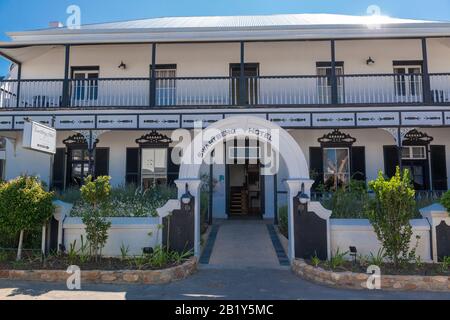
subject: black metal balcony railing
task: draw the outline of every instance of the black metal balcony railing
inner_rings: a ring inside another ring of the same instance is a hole
[[[50,108],[71,107],[75,108],[100,107],[134,107],[209,106],[238,106],[247,105],[252,106],[299,105],[325,105],[344,104],[348,105],[381,104],[443,104],[450,103],[450,74],[431,74],[426,77],[420,74],[407,75],[391,74],[370,75],[338,75],[334,80],[328,76],[264,76],[240,78],[236,77],[185,77],[152,79],[148,78],[111,78],[105,79],[71,80],[50,79],[46,80],[0,80],[0,108]],[[337,90],[331,90],[334,83]]]

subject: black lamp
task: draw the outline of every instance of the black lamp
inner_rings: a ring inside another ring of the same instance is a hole
[[[188,189],[188,184],[186,184],[185,190],[185,194],[183,194],[181,198],[181,202],[185,205],[189,205],[192,199],[192,195],[190,193]]]
[[[349,249],[351,258],[352,257],[353,257],[353,261],[356,265],[357,249],[355,246],[350,246]]]
[[[124,70],[128,67],[126,65],[122,60],[121,63],[118,67],[120,69]]]
[[[305,187],[304,183],[302,183],[301,188],[301,190],[297,196],[299,200],[300,204],[304,205],[308,203],[310,199],[310,198],[305,192]]]
[[[370,57],[366,60],[366,64],[369,65],[375,64],[375,61],[369,56]]]

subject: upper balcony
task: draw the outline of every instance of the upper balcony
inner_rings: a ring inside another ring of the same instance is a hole
[[[306,75],[276,76],[214,77],[115,78],[95,78],[64,81],[60,79],[8,80],[0,81],[0,108],[6,109],[21,108],[31,109],[42,108],[99,108],[118,107],[123,108],[174,107],[215,107],[260,106],[325,106],[348,105],[443,105],[450,104],[450,74],[416,74],[361,74],[328,76]]]
[[[450,105],[450,37],[434,37],[382,38],[291,40],[183,42],[179,43],[141,43],[37,44],[0,46],[0,54],[7,55],[18,64],[9,80],[0,80],[0,110],[40,110],[44,109],[159,108],[243,108],[266,107],[336,107],[419,106]]]

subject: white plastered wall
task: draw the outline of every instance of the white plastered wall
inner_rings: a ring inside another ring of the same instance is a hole
[[[330,61],[331,57],[330,43],[326,41],[308,41],[286,42],[273,42],[245,43],[245,62],[255,62],[260,63],[260,75],[316,75],[316,61]],[[345,74],[362,73],[393,73],[392,60],[422,60],[421,40],[413,39],[401,40],[348,40],[336,41],[336,60],[345,62]],[[240,63],[240,43],[203,43],[185,44],[178,44],[158,44],[156,59],[158,64],[177,64],[177,76],[229,76],[229,63]],[[100,77],[149,77],[149,66],[152,60],[152,53],[151,44],[130,44],[121,45],[75,46],[71,48],[70,61],[70,66],[100,66]],[[65,49],[61,46],[56,46],[47,52],[28,59],[23,63],[22,74],[23,79],[50,78],[62,78],[64,74],[64,57]],[[430,72],[450,72],[450,60],[446,58],[450,53],[450,39],[438,38],[427,40]],[[369,66],[365,63],[369,56],[375,60],[375,64]],[[122,70],[117,67],[123,61],[127,66],[127,70]]]

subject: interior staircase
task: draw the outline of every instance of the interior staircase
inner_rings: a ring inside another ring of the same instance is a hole
[[[233,215],[243,215],[247,214],[247,196],[245,190],[233,190],[230,194],[230,214]]]

